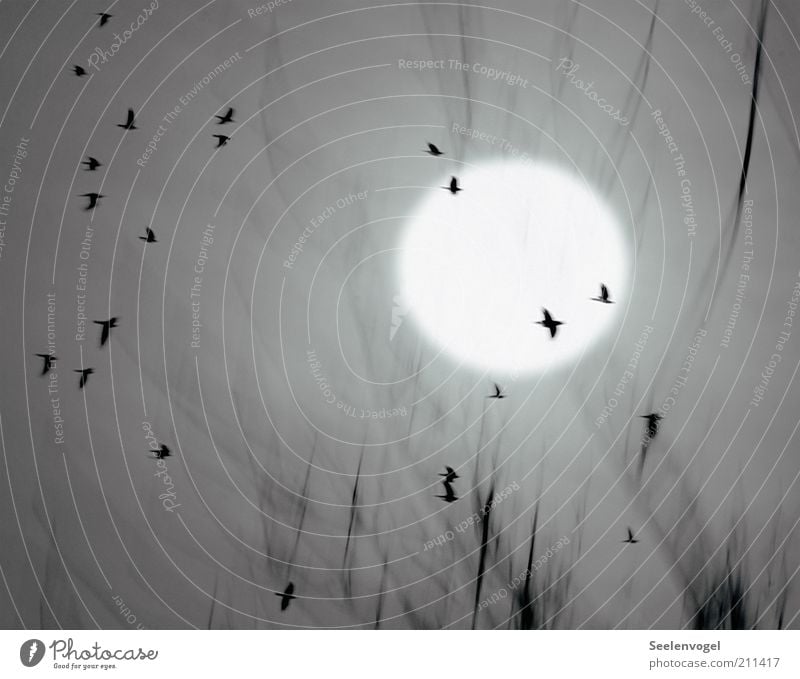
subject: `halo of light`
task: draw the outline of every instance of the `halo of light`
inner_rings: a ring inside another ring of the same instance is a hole
[[[399,262],[400,287],[411,318],[431,340],[457,360],[481,370],[512,374],[538,372],[576,358],[588,343],[596,341],[613,326],[623,305],[628,281],[627,250],[619,225],[605,202],[578,177],[552,166],[514,161],[489,163],[466,170],[458,176],[462,191],[455,195],[439,187],[421,202],[403,237]],[[553,340],[546,328],[535,323],[543,318],[544,307],[563,323]],[[609,287],[614,304],[597,303],[601,281]],[[441,187],[449,186],[450,176],[442,177]]]

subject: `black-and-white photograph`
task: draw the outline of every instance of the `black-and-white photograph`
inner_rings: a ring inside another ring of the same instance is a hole
[[[535,0],[371,2],[367,0],[6,0],[0,3],[0,298],[2,302],[0,428],[0,628],[35,633],[52,669],[65,643],[41,632],[145,630],[594,630],[707,631],[800,629],[800,189],[800,6],[790,0]],[[21,672],[41,650],[15,643],[8,665]]]

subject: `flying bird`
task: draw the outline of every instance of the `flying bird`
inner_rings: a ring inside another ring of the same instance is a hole
[[[628,536],[627,539],[626,539],[621,542],[631,544],[635,544],[639,542],[639,540],[634,538],[634,535],[632,530],[629,526],[627,529]]]
[[[86,171],[95,171],[101,164],[96,158],[88,156],[88,160],[82,162],[82,164],[86,165]]]
[[[73,68],[74,74],[79,77],[81,77],[86,75],[86,70],[82,67],[78,65],[74,65]]]
[[[224,116],[218,115],[214,115],[218,120],[217,124],[225,124],[233,121],[233,116],[234,110],[233,108],[229,108]]]
[[[494,382],[494,386],[495,392],[496,393],[488,395],[487,398],[502,399],[506,397],[502,392],[502,391],[498,384]]]
[[[650,413],[650,414],[639,416],[642,418],[647,420],[648,436],[651,439],[655,438],[658,433],[659,422],[663,417],[657,413]]]
[[[113,15],[106,13],[95,13],[100,17],[99,26],[100,27],[101,27],[107,24],[109,20]]]
[[[135,118],[135,114],[133,110],[129,108],[127,113],[127,117],[126,122],[121,124],[116,125],[126,130],[133,130],[138,129],[134,124]]]
[[[433,156],[438,156],[443,155],[443,152],[435,145],[431,143],[427,143],[428,148],[427,153]]]
[[[451,484],[453,483],[455,479],[460,478],[452,467],[446,465],[446,473],[440,473],[439,475],[445,477],[444,483]]]
[[[294,584],[290,581],[283,593],[275,592],[275,595],[281,597],[281,611],[285,611],[288,607],[291,601],[292,600],[298,597],[293,596],[294,588]]]
[[[605,284],[601,283],[601,292],[599,297],[595,297],[591,298],[592,300],[607,304],[613,304],[614,302],[610,300],[609,291]]]
[[[102,326],[100,342],[101,347],[105,345],[109,339],[110,331],[111,328],[116,328],[117,326],[118,317],[112,317],[106,321],[99,321],[95,320],[94,323]]]
[[[81,197],[85,197],[89,199],[88,205],[84,208],[87,211],[95,209],[97,207],[99,199],[105,197],[103,194],[95,193],[87,193],[85,194],[81,194]]]
[[[138,238],[148,243],[154,243],[158,242],[152,229],[146,226],[146,236],[139,236]]]
[[[77,369],[73,371],[80,374],[81,376],[79,380],[79,389],[83,389],[88,380],[90,375],[94,373],[94,368],[87,368],[83,369]]]
[[[38,357],[43,358],[43,368],[40,374],[42,376],[46,375],[52,368],[53,364],[57,359],[56,355],[46,354],[34,354]]]
[[[646,461],[646,457],[652,440],[657,436],[659,428],[659,423],[662,418],[660,414],[653,412],[639,417],[647,420],[647,436],[641,440],[641,453],[638,473],[641,480],[643,473]]]
[[[547,309],[543,309],[544,319],[541,321],[536,322],[536,323],[545,327],[550,331],[551,338],[555,338],[557,331],[558,326],[562,325],[563,323],[559,321],[553,319],[550,313]]]
[[[155,450],[149,450],[149,451],[154,459],[163,459],[167,457],[171,456],[171,452],[169,448],[164,444],[160,444],[159,448]]]
[[[449,186],[440,187],[450,191],[454,195],[463,190],[458,186],[458,180],[454,175],[451,179]]]
[[[227,144],[227,143],[230,138],[230,137],[223,135],[215,135],[217,134],[213,135],[212,136],[218,139],[217,146],[214,148],[219,148]]]
[[[447,503],[451,503],[458,500],[458,498],[455,494],[450,483],[448,483],[446,479],[442,482],[445,489],[445,495],[437,495],[436,497],[443,500]]]

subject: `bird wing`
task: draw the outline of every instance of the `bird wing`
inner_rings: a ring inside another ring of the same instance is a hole
[[[544,319],[544,323],[548,324],[552,322],[552,318],[551,315],[547,309],[543,309]]]
[[[127,124],[130,125],[134,122],[135,115],[133,110],[132,109],[128,109],[127,120]]]
[[[605,284],[601,284],[601,296],[602,298],[607,300],[609,296],[609,292],[607,287]]]
[[[557,326],[555,325],[551,325],[549,329],[550,331],[551,338],[555,338],[557,330]]]
[[[631,528],[629,528],[627,529],[628,533],[628,539],[632,541],[634,538],[633,532],[632,532]]]

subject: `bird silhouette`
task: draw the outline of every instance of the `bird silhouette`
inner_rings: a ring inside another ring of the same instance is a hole
[[[134,124],[135,118],[135,114],[133,110],[129,108],[127,114],[127,118],[125,123],[117,124],[117,126],[122,128],[126,130],[133,130],[138,129]]]
[[[215,135],[217,134],[213,135],[212,136],[218,139],[217,146],[214,148],[219,148],[227,144],[227,143],[230,138],[230,137],[223,135]]]
[[[487,398],[500,399],[502,399],[506,397],[502,392],[502,391],[498,384],[494,382],[494,386],[495,392],[496,393],[488,395]]]
[[[43,368],[40,374],[42,376],[46,375],[51,369],[54,362],[57,361],[57,356],[50,354],[34,354],[38,357],[43,358]]]
[[[88,380],[90,375],[94,373],[94,368],[86,368],[84,369],[77,369],[73,371],[80,374],[81,376],[79,380],[79,389],[83,389],[86,384]]]
[[[428,148],[427,153],[433,156],[438,156],[443,155],[443,152],[435,145],[431,143],[427,143]]]
[[[88,160],[82,162],[82,164],[86,165],[86,171],[95,171],[101,164],[96,158],[88,156]]]
[[[233,121],[233,117],[234,109],[230,107],[223,116],[219,115],[214,115],[218,120],[217,124],[225,124]]]
[[[106,13],[95,13],[100,17],[99,26],[100,27],[101,27],[107,24],[109,20],[113,15]]]
[[[436,497],[443,500],[447,503],[451,503],[459,499],[455,494],[452,487],[448,481],[444,479],[443,483],[445,490],[445,495],[437,495]]]
[[[116,324],[118,320],[118,317],[112,317],[106,321],[99,321],[95,320],[94,323],[102,326],[100,342],[101,347],[105,345],[108,342],[111,328],[117,328]]]
[[[540,321],[536,322],[536,323],[545,327],[550,331],[551,338],[555,338],[557,331],[558,326],[562,325],[563,323],[559,321],[553,319],[550,313],[547,309],[543,309],[544,320]]]
[[[74,74],[79,77],[81,77],[86,75],[86,70],[82,67],[78,65],[74,65],[73,68]]]
[[[635,544],[639,542],[639,540],[634,538],[634,535],[632,530],[629,526],[627,529],[628,536],[627,539],[626,539],[621,542],[631,544]]]
[[[458,180],[454,175],[451,179],[449,186],[440,187],[450,191],[454,195],[463,190],[458,186]]]
[[[639,416],[642,418],[647,420],[648,436],[651,439],[655,438],[658,433],[659,423],[662,418],[662,416],[657,413],[650,413],[650,414]]]
[[[601,283],[601,292],[599,297],[595,297],[591,298],[592,300],[607,304],[613,304],[614,302],[610,300],[609,291],[605,284]]]
[[[171,456],[171,452],[169,448],[164,444],[160,444],[158,449],[149,451],[154,459],[163,459],[167,457]]]
[[[275,592],[275,596],[281,597],[281,611],[285,611],[288,607],[291,601],[292,600],[298,597],[293,596],[294,588],[294,584],[290,581],[283,593]]]
[[[103,194],[95,193],[88,193],[84,194],[81,194],[81,197],[85,197],[89,199],[88,205],[83,209],[87,211],[97,208],[98,203],[99,199],[105,197]]]
[[[449,484],[453,483],[455,479],[460,478],[451,466],[446,466],[446,473],[441,473],[438,475],[446,477],[445,478],[444,482]]]
[[[138,238],[148,243],[154,243],[158,242],[152,229],[146,226],[146,236],[139,236]]]

